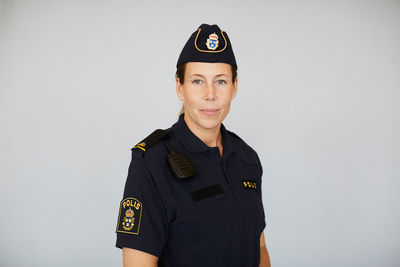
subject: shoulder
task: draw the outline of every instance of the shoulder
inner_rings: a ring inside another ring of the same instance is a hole
[[[259,159],[257,153],[253,148],[234,132],[227,130],[226,131],[227,133],[230,137],[232,141],[232,145],[235,146],[235,147],[239,154],[242,159],[250,163],[260,164],[259,163]]]
[[[236,134],[230,131],[227,131],[232,141],[232,145],[235,146],[237,153],[238,158],[248,165],[257,168],[258,172],[258,176],[261,180],[261,178],[263,172],[263,168],[260,160],[256,151],[241,138]]]
[[[146,161],[150,159],[151,160],[155,160],[160,157],[160,156],[165,153],[159,153],[162,151],[160,150],[165,151],[166,150],[163,144],[163,139],[167,137],[169,135],[169,131],[167,130],[157,129],[141,141],[131,148],[132,154],[133,157],[138,158],[142,158]]]
[[[152,183],[157,184],[157,187],[163,187],[164,185],[163,173],[168,167],[167,165],[168,151],[164,142],[164,138],[166,138],[169,132],[165,130],[158,130],[160,129],[154,131],[149,135],[131,148],[132,156],[129,168],[129,172],[128,179],[131,183],[141,181],[152,181]]]

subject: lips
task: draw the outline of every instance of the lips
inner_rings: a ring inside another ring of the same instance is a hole
[[[219,109],[200,109],[201,112],[206,115],[211,116],[216,115],[218,113]]]

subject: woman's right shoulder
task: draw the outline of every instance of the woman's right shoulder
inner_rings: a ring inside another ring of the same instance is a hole
[[[164,147],[163,141],[169,134],[168,130],[157,129],[141,141],[131,148],[132,154],[133,157],[146,159],[146,161],[150,159],[156,159],[159,154],[160,150],[166,150],[162,148]]]
[[[147,171],[155,177],[159,177],[162,171],[168,168],[167,164],[168,160],[168,150],[165,141],[171,136],[169,129],[167,130],[157,129],[141,141],[131,148],[132,154],[132,158],[130,168],[137,167],[147,169]]]

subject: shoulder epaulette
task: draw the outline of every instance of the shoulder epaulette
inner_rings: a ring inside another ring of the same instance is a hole
[[[141,149],[139,150],[145,151],[151,147],[153,145],[170,133],[167,130],[157,129],[147,137],[136,145],[131,149],[132,151],[136,149]]]

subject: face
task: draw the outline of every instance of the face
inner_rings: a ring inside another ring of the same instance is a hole
[[[227,115],[230,109],[231,102],[235,96],[237,91],[237,77],[233,83],[232,78],[231,65],[224,63],[214,63],[190,62],[186,64],[184,79],[184,84],[180,83],[179,78],[177,78],[176,85],[177,96],[184,102],[185,120],[191,130],[202,131],[207,131],[213,129],[219,129],[220,125]]]

